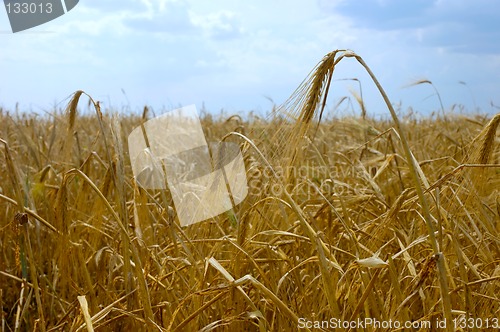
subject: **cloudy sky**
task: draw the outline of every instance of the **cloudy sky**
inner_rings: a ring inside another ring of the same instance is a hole
[[[445,108],[463,104],[468,111],[479,107],[482,112],[497,113],[500,103],[500,3],[495,0],[371,0],[359,1],[337,0],[211,0],[81,0],[75,8],[60,18],[24,32],[12,34],[5,9],[0,7],[0,106],[12,110],[18,101],[20,110],[36,112],[50,111],[54,106],[64,107],[70,94],[80,88],[107,106],[139,113],[145,104],[159,110],[192,104],[214,112],[267,112],[272,106],[272,101],[279,105],[288,97],[327,52],[337,49],[351,49],[362,56],[375,73],[393,102],[405,110],[409,107],[424,115],[441,107],[431,85],[407,86],[416,80],[429,79],[439,91]],[[351,91],[359,89],[357,83],[345,79],[356,78],[360,80],[369,113],[379,115],[387,113],[371,82],[354,59],[347,59],[336,68],[329,104],[332,108],[344,96],[351,96]],[[356,105],[351,111],[346,102],[340,108],[357,113]]]

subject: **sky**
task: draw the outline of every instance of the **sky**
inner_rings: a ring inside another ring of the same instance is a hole
[[[192,104],[214,113],[265,113],[288,98],[325,54],[336,49],[349,49],[359,54],[372,69],[393,103],[404,113],[410,108],[417,114],[429,114],[442,108],[434,89],[438,91],[446,111],[498,113],[500,104],[500,2],[493,0],[369,0],[359,1],[337,0],[255,0],[249,1],[227,0],[80,0],[77,6],[66,14],[50,22],[19,33],[12,33],[6,11],[0,7],[0,108],[15,110],[41,113],[65,107],[69,96],[77,90],[83,90],[107,107],[124,112],[140,113],[145,104],[159,111]],[[388,112],[368,76],[354,59],[345,59],[336,67],[328,101],[329,113],[360,114],[351,92],[359,93],[358,78],[369,115],[382,116]],[[424,79],[434,83],[412,86],[413,82]],[[334,106],[344,97],[349,97],[335,110]]]

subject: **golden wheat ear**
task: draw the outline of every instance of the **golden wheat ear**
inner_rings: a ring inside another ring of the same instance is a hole
[[[274,137],[274,141],[277,146],[278,154],[275,156],[280,158],[284,163],[282,166],[286,168],[292,167],[297,161],[302,159],[300,155],[309,132],[315,118],[320,121],[325,109],[327,99],[334,71],[336,66],[345,56],[345,50],[336,50],[327,54],[323,58],[288,99],[279,107],[275,111],[276,116],[285,116],[285,125],[280,126]]]
[[[464,163],[471,164],[487,164],[490,162],[494,149],[494,145],[496,137],[496,133],[498,128],[500,124],[500,112],[494,116],[477,136],[473,140],[469,149],[469,155],[464,161]]]
[[[495,141],[497,138],[497,130],[500,125],[500,113],[498,113],[488,122],[477,136],[473,140],[469,145],[467,151],[467,155],[464,159],[462,165],[468,165],[465,172],[469,177],[470,185],[476,188],[477,192],[481,197],[487,194],[487,189],[490,185],[491,179],[498,177],[498,169],[499,165],[492,162],[495,151]],[[466,198],[470,200],[470,195]],[[465,187],[470,188],[470,186]]]

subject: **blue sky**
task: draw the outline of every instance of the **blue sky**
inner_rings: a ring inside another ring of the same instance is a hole
[[[483,112],[494,113],[499,111],[490,104],[500,105],[500,2],[493,0],[417,0],[413,1],[387,0],[348,1],[344,0],[260,0],[246,1],[224,0],[203,1],[195,0],[81,0],[74,9],[58,19],[24,32],[12,34],[5,10],[0,9],[0,106],[11,110],[18,101],[21,110],[37,112],[50,111],[55,104],[64,107],[70,94],[80,88],[105,104],[119,110],[128,107],[138,114],[145,104],[159,110],[194,104],[213,112],[223,109],[228,113],[255,111],[266,112],[273,106],[268,98],[281,105],[325,54],[335,49],[351,49],[362,56],[375,73],[393,102],[400,103],[402,111],[411,106],[418,113],[427,114],[441,107],[430,85],[404,87],[419,79],[430,79],[439,91],[447,110],[455,104],[463,105],[469,110],[479,107]],[[356,82],[341,79],[358,78],[361,82],[368,112],[373,115],[387,114],[381,99],[367,76],[353,59],[346,59],[336,70],[329,103],[331,107],[358,86]]]

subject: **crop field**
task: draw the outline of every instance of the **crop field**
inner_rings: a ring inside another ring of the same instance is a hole
[[[245,164],[248,194],[244,201],[221,215],[181,228],[169,190],[144,189],[135,182],[130,162],[127,137],[133,129],[157,115],[147,108],[139,115],[119,115],[104,109],[86,93],[77,90],[66,109],[43,115],[30,115],[0,108],[0,331],[318,331],[322,330],[363,331],[495,331],[500,325],[500,113],[492,116],[468,115],[441,112],[422,118],[395,111],[364,60],[351,52],[336,51],[326,55],[286,103],[276,108],[269,117],[201,114],[202,127],[208,141],[229,141],[239,145]],[[373,119],[359,97],[359,116],[331,116],[324,107],[334,70],[345,57],[355,58],[368,72],[387,103],[387,120]]]

